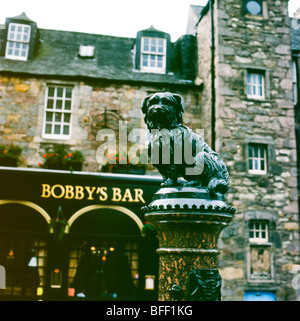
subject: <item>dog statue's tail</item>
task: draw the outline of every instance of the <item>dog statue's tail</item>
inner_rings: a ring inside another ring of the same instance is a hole
[[[228,191],[229,187],[229,174],[226,166],[216,153],[212,152],[214,153],[204,153],[206,158],[204,163],[205,163],[204,175],[209,175],[210,179],[207,186],[209,191],[214,194],[219,193],[224,194]]]

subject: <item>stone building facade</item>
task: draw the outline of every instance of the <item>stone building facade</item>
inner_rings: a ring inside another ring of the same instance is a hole
[[[299,267],[299,222],[297,178],[297,142],[293,97],[292,54],[297,56],[297,41],[290,47],[297,34],[291,32],[286,0],[251,1],[255,3],[254,7],[247,5],[250,1],[220,0],[213,2],[212,11],[209,3],[204,7],[192,6],[192,21],[197,21],[196,26],[188,24],[187,34],[171,44],[169,34],[152,28],[137,32],[136,39],[40,29],[24,14],[8,19],[1,30],[0,54],[0,144],[16,144],[23,148],[21,167],[37,168],[47,148],[53,144],[67,144],[71,150],[81,150],[85,155],[84,171],[98,172],[102,169],[96,158],[98,129],[106,127],[119,131],[119,121],[126,121],[128,133],[132,128],[145,128],[140,108],[144,96],[159,91],[171,91],[182,95],[185,103],[184,123],[195,129],[202,129],[206,140],[223,158],[230,172],[231,186],[226,201],[237,209],[234,220],[221,234],[219,245],[220,250],[219,270],[223,280],[222,300],[297,300],[297,293],[293,281]],[[11,26],[22,25],[22,38],[30,34],[30,41],[24,40],[23,54],[16,51],[16,40]],[[155,39],[153,53],[158,57],[155,63],[150,61],[150,54],[144,39]],[[212,64],[214,68],[214,74],[212,79]]]
[[[223,157],[230,171],[231,189],[227,198],[230,203],[238,209],[232,224],[221,236],[220,272],[223,278],[223,295],[225,300],[236,300],[275,295],[277,300],[296,300],[296,292],[293,288],[292,281],[299,266],[299,229],[295,125],[292,85],[292,59],[290,31],[290,22],[287,9],[287,1],[260,1],[255,1],[259,11],[247,11],[247,1],[216,1],[213,10],[215,50],[215,113],[216,149]],[[204,86],[202,90],[205,113],[209,118],[211,114],[211,83],[209,74],[211,53],[208,47],[211,37],[211,12],[207,6],[203,11],[197,29],[198,59],[198,76],[203,80]],[[211,124],[209,120],[205,122]]]

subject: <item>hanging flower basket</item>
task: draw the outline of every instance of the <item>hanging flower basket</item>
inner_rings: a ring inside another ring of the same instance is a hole
[[[43,155],[44,161],[45,162],[39,164],[39,167],[47,169],[65,170],[76,171],[81,171],[84,160],[84,157],[80,151],[75,151],[73,152],[67,151],[65,146],[63,145],[58,145],[54,147],[52,151],[49,151]]]
[[[4,145],[0,145],[0,166],[18,167],[18,164],[22,150],[22,148],[14,145],[12,145],[9,147],[8,147]]]
[[[107,161],[101,168],[101,172],[116,173],[135,174],[144,175],[146,171],[146,165],[142,164],[136,160],[134,159],[127,159],[127,155],[122,155],[116,154],[107,156],[108,163]],[[126,164],[123,164],[124,160],[126,160]],[[116,162],[116,164],[112,164],[112,162]]]

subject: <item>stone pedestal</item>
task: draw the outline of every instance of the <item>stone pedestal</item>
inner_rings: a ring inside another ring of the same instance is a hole
[[[161,188],[154,196],[152,201],[148,206],[144,207],[146,220],[157,229],[159,241],[159,247],[157,251],[159,255],[159,301],[180,301],[184,300],[195,301],[220,301],[221,278],[217,268],[217,257],[219,253],[217,249],[217,244],[220,233],[232,220],[235,209],[226,204],[221,194],[212,200],[206,188],[184,187],[175,187],[173,188]]]

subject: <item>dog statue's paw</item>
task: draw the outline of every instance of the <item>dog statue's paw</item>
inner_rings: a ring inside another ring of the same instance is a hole
[[[167,178],[161,185],[161,186],[166,187],[176,186],[177,184],[177,180],[169,178]]]
[[[192,180],[190,181],[186,181],[182,182],[182,186],[187,187],[191,187],[191,186],[195,187],[193,186],[201,187],[201,185],[202,185],[200,180]]]

